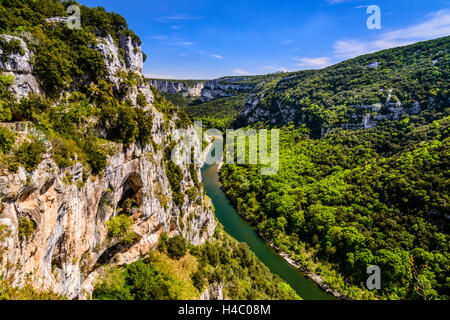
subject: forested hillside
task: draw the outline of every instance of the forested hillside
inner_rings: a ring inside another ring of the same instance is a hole
[[[449,281],[449,258],[450,176],[449,103],[450,41],[448,37],[401,48],[397,48],[353,59],[322,70],[299,72],[267,88],[256,106],[270,111],[258,126],[285,124],[276,105],[290,105],[302,115],[302,120],[295,117],[290,124],[281,127],[280,158],[280,171],[275,176],[260,176],[258,166],[225,165],[220,173],[226,192],[243,216],[250,220],[261,233],[283,251],[289,253],[304,269],[323,276],[325,283],[354,298],[376,297],[394,299],[448,299],[450,294]],[[357,115],[378,103],[380,108],[377,114],[392,114],[395,108],[404,110],[393,117],[379,118],[372,126],[345,126],[354,122]],[[382,273],[382,290],[369,293],[365,288],[367,265],[379,265]],[[251,115],[244,112],[239,119],[245,122],[245,117]],[[413,110],[418,104],[423,108]],[[396,96],[394,105],[389,103]],[[328,127],[324,135],[323,127]],[[376,61],[377,65],[368,66]]]
[[[449,117],[428,124],[413,124],[408,118],[400,123],[391,123],[382,128],[356,131],[336,131],[322,139],[311,139],[306,128],[283,127],[281,133],[280,154],[280,172],[274,176],[261,176],[258,166],[225,165],[220,172],[226,192],[241,214],[252,222],[263,235],[283,251],[288,253],[308,271],[322,275],[326,283],[353,298],[371,297],[365,292],[366,268],[372,264],[380,266],[382,273],[382,290],[374,294],[381,297],[396,299],[448,298],[449,254],[449,166],[450,160],[449,145]]]
[[[277,125],[292,121],[297,124],[306,124],[315,137],[319,137],[334,127],[353,128],[367,128],[372,127],[382,120],[398,119],[403,114],[418,114],[424,110],[442,111],[449,105],[450,45],[450,36],[408,46],[390,49],[348,60],[321,70],[304,71],[287,74],[280,80],[264,86],[264,89],[252,96],[252,103],[247,103],[246,110],[237,121],[238,126],[259,122],[264,122]]]
[[[237,84],[248,85],[251,89],[244,93],[237,92],[232,96],[199,104],[184,100],[176,95],[170,95],[169,99],[176,104],[185,108],[189,115],[195,119],[205,119],[208,124],[217,123],[220,127],[227,126],[240,127],[259,122],[265,124],[278,126],[292,122],[297,125],[306,124],[314,137],[320,137],[333,128],[338,127],[353,129],[374,127],[382,120],[397,120],[402,114],[415,115],[427,110],[443,111],[449,103],[450,36],[408,46],[390,49],[354,58],[323,69],[294,72],[284,72],[263,76],[241,77]],[[244,111],[236,117],[236,109]]]
[[[185,107],[191,117],[204,120],[204,124],[223,130],[227,127],[280,128],[280,171],[275,176],[261,176],[259,165],[223,165],[221,178],[228,196],[242,215],[253,223],[263,236],[289,255],[307,271],[322,276],[325,284],[352,298],[423,299],[448,299],[450,295],[449,244],[450,193],[449,172],[450,155],[449,142],[449,116],[450,36],[402,47],[390,49],[348,60],[324,69],[277,74],[260,82],[251,92],[214,100],[207,103]],[[366,268],[370,265],[379,265],[382,273],[382,290],[368,291],[366,287]],[[236,117],[237,110],[243,111]]]

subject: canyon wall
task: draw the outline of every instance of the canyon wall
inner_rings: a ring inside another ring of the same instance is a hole
[[[250,90],[252,87],[238,84],[234,84],[229,80],[232,78],[221,78],[212,80],[196,81],[192,83],[180,81],[148,79],[149,84],[163,93],[180,94],[184,96],[197,97],[199,101],[206,102],[218,98],[232,96],[240,92],[244,92]]]
[[[197,245],[212,237],[216,224],[211,203],[204,193],[202,185],[195,198],[188,197],[186,192],[201,181],[200,166],[188,166],[189,158],[180,154],[176,158],[183,177],[180,181],[180,191],[183,196],[182,205],[175,203],[167,172],[167,163],[164,156],[168,145],[172,142],[179,143],[182,138],[177,132],[177,115],[170,120],[153,106],[154,99],[148,83],[141,81],[129,91],[127,99],[137,106],[138,92],[144,95],[147,102],[146,110],[152,112],[151,136],[152,143],[144,146],[137,143],[126,146],[108,141],[113,152],[108,157],[108,164],[99,176],[88,176],[80,162],[62,170],[52,159],[53,147],[43,134],[30,123],[0,124],[16,131],[18,142],[27,140],[30,134],[37,137],[45,144],[46,151],[42,161],[35,170],[28,172],[21,166],[15,174],[3,169],[0,173],[0,225],[7,227],[6,237],[1,245],[0,273],[15,285],[31,284],[37,288],[49,289],[72,299],[89,297],[95,283],[97,273],[106,265],[120,265],[133,262],[146,254],[157,245],[160,235],[166,231],[170,236],[181,234],[192,244]],[[107,69],[107,80],[113,83],[116,90],[121,86],[118,71],[131,72],[141,78],[143,55],[140,46],[129,37],[120,35],[117,48],[111,37],[99,38],[96,48],[103,55]],[[32,55],[22,38],[18,38],[26,53],[10,55],[0,66],[3,71],[14,76],[13,92],[18,100],[32,93],[41,93],[40,87],[32,72]],[[132,213],[132,230],[136,236],[134,242],[125,244],[110,236],[106,223],[116,216],[117,210],[127,199],[132,199],[136,205]],[[20,222],[23,218],[32,223],[31,234],[24,236],[21,232]],[[194,138],[190,141],[195,148],[201,144],[196,137],[194,127],[189,125],[186,132]],[[119,56],[119,49],[124,52],[125,56]]]

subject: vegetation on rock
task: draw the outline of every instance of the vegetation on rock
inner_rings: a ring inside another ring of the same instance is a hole
[[[224,296],[229,299],[299,299],[295,292],[277,276],[273,275],[255,256],[245,244],[240,244],[222,231],[217,230],[217,238],[213,242],[198,246],[188,245],[189,251],[185,251],[186,241],[180,236],[168,239],[166,234],[162,236],[156,252],[152,253],[147,257],[129,265],[107,271],[105,277],[98,282],[93,294],[93,299],[134,300],[162,300],[185,299],[198,299],[208,284],[224,284]]]
[[[132,230],[133,223],[133,219],[125,214],[120,215],[112,218],[106,222],[106,226],[108,231],[108,236],[113,239],[122,244],[132,244],[136,237],[136,234]]]

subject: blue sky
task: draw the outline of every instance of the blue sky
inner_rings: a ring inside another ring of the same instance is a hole
[[[90,6],[101,6],[110,11],[115,11],[126,18],[130,26],[142,40],[142,47],[148,57],[143,72],[150,77],[185,79],[209,79],[227,75],[246,75],[319,68],[362,54],[382,49],[450,35],[450,0],[387,0],[383,1],[329,0],[304,1],[294,0],[266,1],[226,0],[183,0],[166,1],[160,0],[92,0],[79,1]],[[367,5],[378,5],[381,10],[381,30],[369,30],[365,24],[370,15],[366,13]]]

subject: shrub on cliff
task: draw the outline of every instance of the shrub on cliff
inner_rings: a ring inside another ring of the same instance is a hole
[[[132,244],[136,237],[136,234],[132,231],[133,219],[125,215],[121,215],[112,218],[106,222],[106,226],[108,231],[108,236],[124,244]]]
[[[70,76],[71,72],[71,63],[67,58],[70,54],[70,52],[63,42],[54,40],[52,41],[48,41],[46,45],[37,49],[35,54],[34,71],[41,83],[45,91],[52,97],[56,97],[63,91],[68,89],[72,81]]]
[[[36,139],[31,140],[33,141],[27,141],[20,145],[20,146],[15,152],[15,157],[18,162],[24,166],[26,170],[30,172],[34,170],[42,160],[44,154],[46,150],[44,144]]]
[[[142,259],[126,267],[128,275],[127,281],[132,288],[131,291],[134,295],[136,300],[176,300],[180,294],[179,290],[173,290],[176,289],[177,282],[174,277],[164,272],[157,267],[151,264],[146,264]]]
[[[0,55],[0,60],[4,60],[8,56],[12,54],[18,54],[22,55],[26,54],[24,49],[21,45],[20,41],[16,39],[8,40],[2,37],[0,37],[0,48],[3,52],[1,56]]]
[[[0,300],[67,300],[67,298],[54,292],[50,291],[38,290],[33,287],[28,280],[23,286],[19,287],[12,287],[10,279],[6,279],[0,275]]]
[[[170,238],[167,242],[167,251],[168,255],[170,258],[178,260],[186,255],[187,251],[187,248],[186,241],[181,235],[177,235],[177,236]]]
[[[13,97],[10,91],[10,88],[14,81],[14,76],[10,75],[6,75],[0,74],[0,121],[10,121],[12,117],[11,108],[12,103],[13,105]]]
[[[58,137],[55,137],[51,139],[53,159],[57,165],[61,168],[65,168],[71,166],[73,163],[74,152],[72,151],[76,148],[73,145],[73,141],[69,141],[62,139]]]
[[[84,143],[82,143],[82,148],[87,158],[87,162],[89,165],[93,174],[96,175],[100,173],[107,164],[107,158],[106,151],[102,149],[102,148],[95,137],[88,137]]]
[[[19,219],[19,224],[18,228],[19,236],[22,237],[28,238],[36,231],[36,227],[33,221],[30,219],[26,217],[23,217]]]
[[[50,109],[51,103],[47,98],[41,95],[33,94],[29,94],[28,96],[21,99],[20,102],[13,107],[13,120],[25,120],[34,121],[40,117],[43,113]]]
[[[6,154],[10,151],[14,143],[15,139],[15,135],[12,131],[7,128],[3,127],[0,127],[0,151]]]
[[[97,300],[176,300],[182,298],[185,290],[185,284],[165,269],[159,265],[153,264],[152,261],[140,260],[129,265],[122,269],[117,269],[110,273],[98,284],[93,293],[93,298]]]
[[[126,280],[127,273],[118,268],[111,268],[111,270],[101,281],[94,290],[91,297],[95,300],[132,300],[135,298],[131,292]]]

